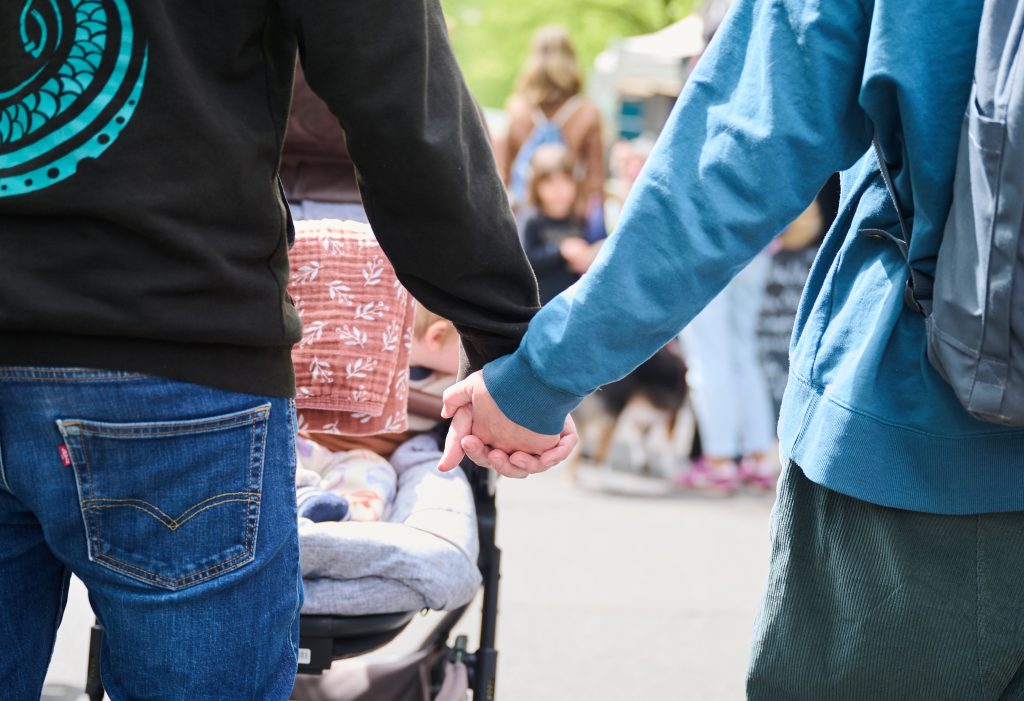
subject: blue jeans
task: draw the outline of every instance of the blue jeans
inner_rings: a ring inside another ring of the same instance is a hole
[[[298,621],[302,600],[294,484],[294,408],[291,400],[240,394],[142,374],[90,369],[0,367],[0,654],[4,701],[38,701],[73,572],[87,587],[93,609],[105,629],[101,670],[108,696],[115,701],[170,699],[266,701],[289,698],[297,665]]]

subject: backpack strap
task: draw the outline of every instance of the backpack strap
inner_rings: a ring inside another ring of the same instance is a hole
[[[540,126],[550,121],[544,113],[539,107],[535,106],[531,108],[531,114],[533,122],[533,129],[531,130],[531,134]]]
[[[933,287],[934,283],[932,277],[918,270],[910,263],[909,250],[911,238],[911,229],[903,216],[894,184],[883,154],[876,131],[872,141],[877,161],[890,198],[895,208],[902,235],[902,239],[882,229],[862,229],[860,233],[871,238],[888,240],[896,245],[907,261],[910,272],[904,297],[906,303],[912,310],[925,316],[930,315]]]
[[[578,95],[573,95],[557,110],[550,120],[561,130],[569,119],[575,114],[578,108],[582,106],[582,98]]]

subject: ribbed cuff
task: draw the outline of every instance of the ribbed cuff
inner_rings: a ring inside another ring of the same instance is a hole
[[[517,424],[537,433],[555,435],[561,433],[567,414],[577,406],[583,398],[553,387],[541,380],[526,360],[521,350],[487,364],[484,368],[484,380],[490,394],[507,418]]]

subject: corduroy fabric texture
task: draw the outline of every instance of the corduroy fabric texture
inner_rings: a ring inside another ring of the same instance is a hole
[[[792,462],[782,476],[772,520],[772,552],[768,586],[755,627],[746,693],[750,701],[804,699],[819,701],[975,701],[1015,701],[1024,698],[1024,512],[956,516],[945,516],[881,507],[834,492],[810,481]]]

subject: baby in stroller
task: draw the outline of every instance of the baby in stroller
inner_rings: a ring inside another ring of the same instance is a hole
[[[306,432],[297,439],[297,471],[296,480],[299,518],[315,522],[352,520],[359,521],[381,521],[393,503],[397,488],[397,473],[422,460],[422,453],[430,448],[425,440],[410,442],[413,438],[427,434],[432,437],[439,423],[442,393],[455,381],[459,364],[459,337],[451,322],[416,304],[412,333],[409,375],[410,412],[407,431],[366,436],[342,436],[328,433]]]
[[[426,608],[446,610],[460,606],[473,597],[480,583],[476,562],[478,550],[473,493],[464,474],[458,473],[451,477],[434,469],[440,457],[440,438],[435,430],[440,422],[440,395],[454,381],[459,361],[459,336],[450,322],[417,305],[414,318],[409,371],[410,408],[409,431],[362,436],[304,432],[298,441],[300,544],[305,593],[303,612],[360,615]]]
[[[462,699],[466,688],[476,688],[480,698],[493,697],[496,655],[493,644],[496,609],[498,554],[493,542],[493,496],[459,471],[449,474],[436,471],[445,424],[440,421],[441,393],[455,381],[459,363],[459,338],[453,324],[417,304],[414,314],[409,367],[409,428],[406,432],[356,436],[305,432],[297,446],[299,468],[310,470],[298,492],[305,599],[300,647],[300,674],[318,674],[335,660],[358,655],[390,640],[405,626],[414,611],[427,608],[447,611],[419,651],[383,668],[338,668],[324,678],[299,676],[294,694],[296,699],[418,699],[429,689],[430,698]],[[465,637],[459,637],[453,653],[444,644],[479,588],[485,574],[482,645],[474,655],[465,651]],[[349,523],[309,518],[320,515],[310,506],[334,501],[347,505]],[[379,677],[370,689],[355,694],[347,685],[365,677]],[[483,505],[486,528],[477,522],[477,503]],[[481,556],[479,531],[486,546]]]

